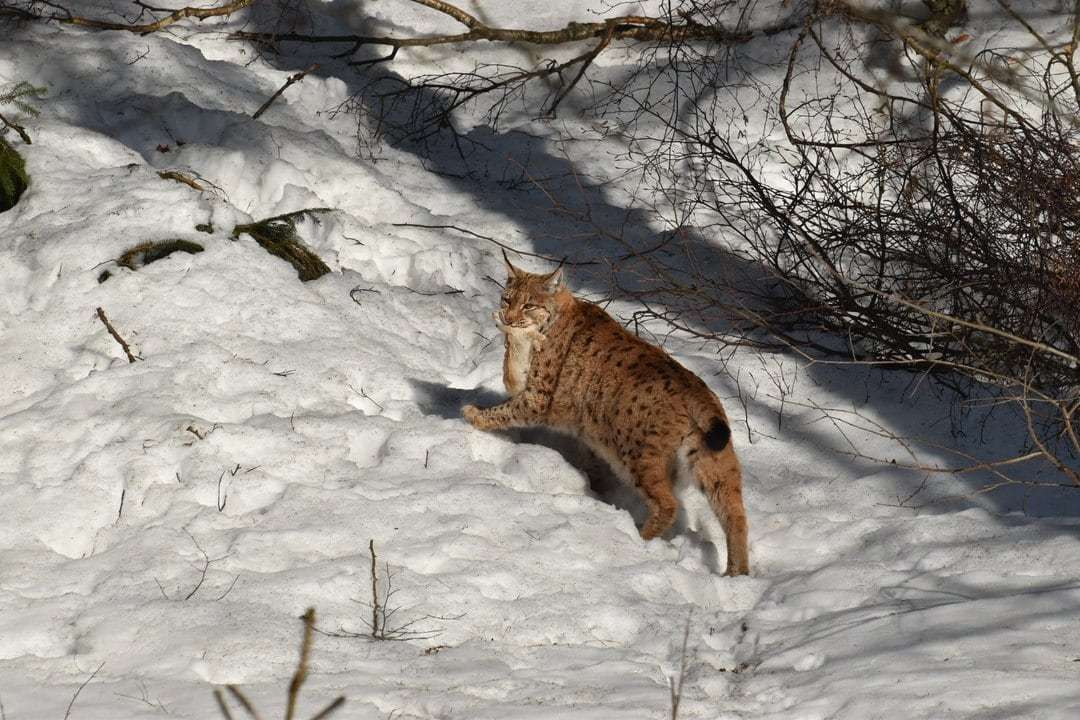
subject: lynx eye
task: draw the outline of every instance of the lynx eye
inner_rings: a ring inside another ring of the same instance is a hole
[[[539,308],[539,306],[534,304],[525,304],[523,307],[524,310],[528,310],[537,309]]]

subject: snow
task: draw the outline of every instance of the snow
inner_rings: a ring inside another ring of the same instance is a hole
[[[214,34],[177,31],[143,37],[25,25],[0,47],[0,86],[22,80],[49,88],[40,117],[24,121],[35,143],[21,146],[33,185],[0,225],[0,700],[10,720],[63,717],[76,690],[101,666],[70,710],[80,720],[217,717],[213,686],[237,683],[268,718],[278,715],[296,664],[303,610],[316,607],[318,627],[333,634],[364,633],[371,599],[369,541],[374,540],[381,578],[392,580],[394,621],[420,634],[397,642],[317,634],[298,716],[307,718],[340,693],[348,697],[341,718],[670,718],[668,682],[687,666],[679,718],[1074,718],[1080,714],[1080,523],[1073,495],[981,493],[963,476],[930,474],[931,492],[960,499],[915,510],[901,505],[926,475],[848,457],[849,440],[867,454],[904,461],[902,448],[864,422],[842,435],[814,407],[848,408],[902,437],[922,434],[964,451],[977,445],[980,433],[949,437],[950,398],[911,388],[908,376],[855,368],[802,368],[796,380],[792,358],[734,353],[671,335],[664,345],[724,398],[745,472],[753,575],[722,578],[723,534],[692,489],[674,536],[644,543],[636,532],[644,511],[631,492],[602,477],[566,442],[538,433],[500,435],[477,432],[457,417],[464,402],[495,403],[501,396],[501,341],[491,319],[504,269],[497,245],[466,233],[397,225],[455,225],[532,252],[580,257],[572,226],[548,212],[541,194],[497,180],[517,171],[493,167],[488,180],[447,176],[455,159],[426,160],[402,147],[357,154],[355,117],[333,111],[350,96],[349,77],[315,73],[291,88],[257,122],[249,116],[291,73]],[[230,238],[234,225],[308,207],[332,207],[297,228],[334,272],[307,284],[248,237]],[[537,172],[574,166],[545,127],[524,122],[500,141]],[[178,253],[132,272],[110,261],[138,242],[174,238],[201,243],[204,253]],[[569,269],[570,282],[587,295],[602,294],[598,269]],[[94,312],[99,306],[141,359],[130,364]],[[204,193],[158,176],[163,169],[184,172],[207,184]],[[603,152],[583,151],[573,159],[598,176]],[[783,411],[768,374],[791,381]],[[544,11],[552,21],[567,10],[591,17],[569,0]],[[990,426],[988,443],[1008,443],[1009,427]],[[386,2],[375,4],[382,22],[402,22]],[[635,304],[619,299],[609,309],[626,318]]]

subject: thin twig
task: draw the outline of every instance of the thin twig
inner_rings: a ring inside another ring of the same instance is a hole
[[[206,188],[191,177],[177,171],[160,171],[157,173],[160,178],[172,180],[188,186],[200,192]]]
[[[315,714],[310,720],[324,720],[329,717],[332,713],[336,711],[345,704],[345,696],[339,696],[321,711]]]
[[[102,661],[99,665],[83,682],[76,690],[73,695],[65,712],[64,720],[66,720],[70,717],[71,711],[77,699],[82,691],[94,678],[102,668],[106,662]]]
[[[385,411],[384,407],[365,392],[362,386],[358,389],[352,385],[348,383],[348,387],[363,398],[367,400],[377,407],[381,411]]]
[[[138,358],[132,353],[129,345],[119,334],[110,322],[105,313],[101,307],[97,307],[96,313],[101,322],[103,323],[112,337],[119,343],[126,355],[129,363],[135,363]]]
[[[374,539],[369,539],[369,549],[371,561],[372,608],[371,636],[377,640],[379,636],[379,617],[380,609],[377,580],[377,563],[374,545]]]
[[[610,43],[612,36],[613,28],[610,28],[607,34],[602,37],[600,41],[592,50],[581,57],[581,66],[572,81],[564,86],[555,97],[545,114],[549,117],[554,118],[558,107],[562,101],[577,84],[585,74],[588,67],[595,59]]]
[[[693,610],[692,608],[688,615],[684,630],[680,655],[680,664],[678,676],[669,678],[669,686],[671,709],[671,720],[677,720],[679,708],[683,691],[683,687],[687,670],[687,648]]]
[[[304,70],[290,76],[287,80],[252,116],[253,119],[257,119],[274,103],[277,98],[283,94],[285,90],[293,84],[302,81],[306,75],[318,69],[321,66],[316,62]]]
[[[261,720],[259,715],[254,706],[239,687],[230,684],[226,686],[228,690],[233,697],[249,715],[254,720]]]
[[[285,720],[293,720],[299,692],[307,677],[309,657],[315,617],[315,608],[308,608],[302,618],[304,625],[304,629],[297,668],[290,683],[285,716]]]
[[[227,470],[223,470],[217,483],[217,508],[219,512],[223,512],[227,504],[228,495],[226,490],[225,496],[222,498],[221,487],[223,478]]]
[[[210,567],[213,563],[218,562],[227,558],[229,554],[219,557],[211,559],[195,538],[189,531],[185,530],[186,533],[203,557],[203,563],[200,569],[200,576],[193,588],[182,598],[184,602],[194,597],[204,584],[206,578]],[[179,595],[175,598],[171,598],[165,590],[161,582],[155,576],[155,580],[163,597],[168,600],[173,601],[180,601]],[[216,600],[221,600],[231,591],[240,576],[238,574],[233,580],[228,587]],[[180,591],[179,586],[176,590]]]
[[[140,680],[140,697],[132,694],[116,693],[115,696],[143,703],[166,714],[170,714],[167,706],[158,699],[150,697],[149,691],[146,685],[145,681]],[[4,720],[1,716],[0,720]]]
[[[555,263],[560,263],[570,266],[582,266],[597,265],[599,261],[582,261],[576,262],[544,255],[521,250],[489,236],[483,235],[459,226],[450,224],[437,225],[433,224],[411,223],[391,223],[395,227],[407,227],[438,230],[452,230],[491,242],[503,249],[508,250],[522,256],[532,257]]]
[[[234,578],[224,592],[223,592],[213,600],[219,601],[225,598],[233,589],[238,581],[240,576],[238,573]]]
[[[219,709],[226,720],[234,720],[232,715],[225,701],[223,693],[221,692],[220,688],[215,688],[213,692],[215,699],[217,702]]]

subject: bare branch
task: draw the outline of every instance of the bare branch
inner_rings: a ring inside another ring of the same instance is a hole
[[[210,8],[186,7],[174,11],[159,20],[150,23],[136,24],[118,23],[77,16],[56,16],[47,18],[63,24],[68,24],[93,29],[123,31],[140,34],[148,34],[161,30],[187,18],[194,18],[201,21],[213,17],[228,16],[253,4],[257,0],[233,0],[224,6]]]
[[[545,114],[550,117],[555,117],[557,108],[562,101],[583,77],[588,67],[603,50],[610,44],[611,38],[610,30],[591,51],[574,60],[574,62],[580,61],[580,67],[577,73],[571,82],[564,85],[547,110]]]
[[[453,18],[470,29],[485,26],[478,19],[457,7],[449,3],[443,2],[440,0],[411,0],[412,2],[423,5],[443,13]]]
[[[133,354],[128,344],[119,334],[113,326],[105,314],[102,308],[98,307],[96,311],[97,316],[104,325],[109,333],[121,347],[130,363],[135,363],[139,358]]]
[[[287,79],[286,83],[279,88],[252,116],[253,119],[258,119],[288,87],[295,83],[302,81],[306,75],[320,67],[318,63],[311,65],[303,71],[293,74]]]
[[[482,24],[471,25],[469,32],[419,37],[402,36],[316,35],[238,31],[230,34],[229,38],[267,43],[286,42],[313,43],[350,43],[358,48],[364,45],[383,45],[397,47],[430,47],[439,45],[469,43],[481,41],[543,45],[560,45],[596,39],[613,41],[630,40],[642,42],[657,41],[678,43],[707,40],[729,44],[744,44],[758,37],[773,35],[797,28],[799,24],[783,23],[751,31],[731,31],[719,24],[677,23],[664,18],[639,16],[624,16],[590,23],[570,22],[561,28],[550,30],[490,27]],[[413,1],[430,6],[429,2]]]

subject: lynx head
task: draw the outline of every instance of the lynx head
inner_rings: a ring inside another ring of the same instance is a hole
[[[547,329],[554,317],[557,310],[557,296],[563,288],[561,267],[548,274],[533,274],[517,268],[511,264],[504,250],[503,255],[508,271],[508,279],[501,298],[500,310],[496,315],[497,321],[504,332],[533,329],[542,333]]]

